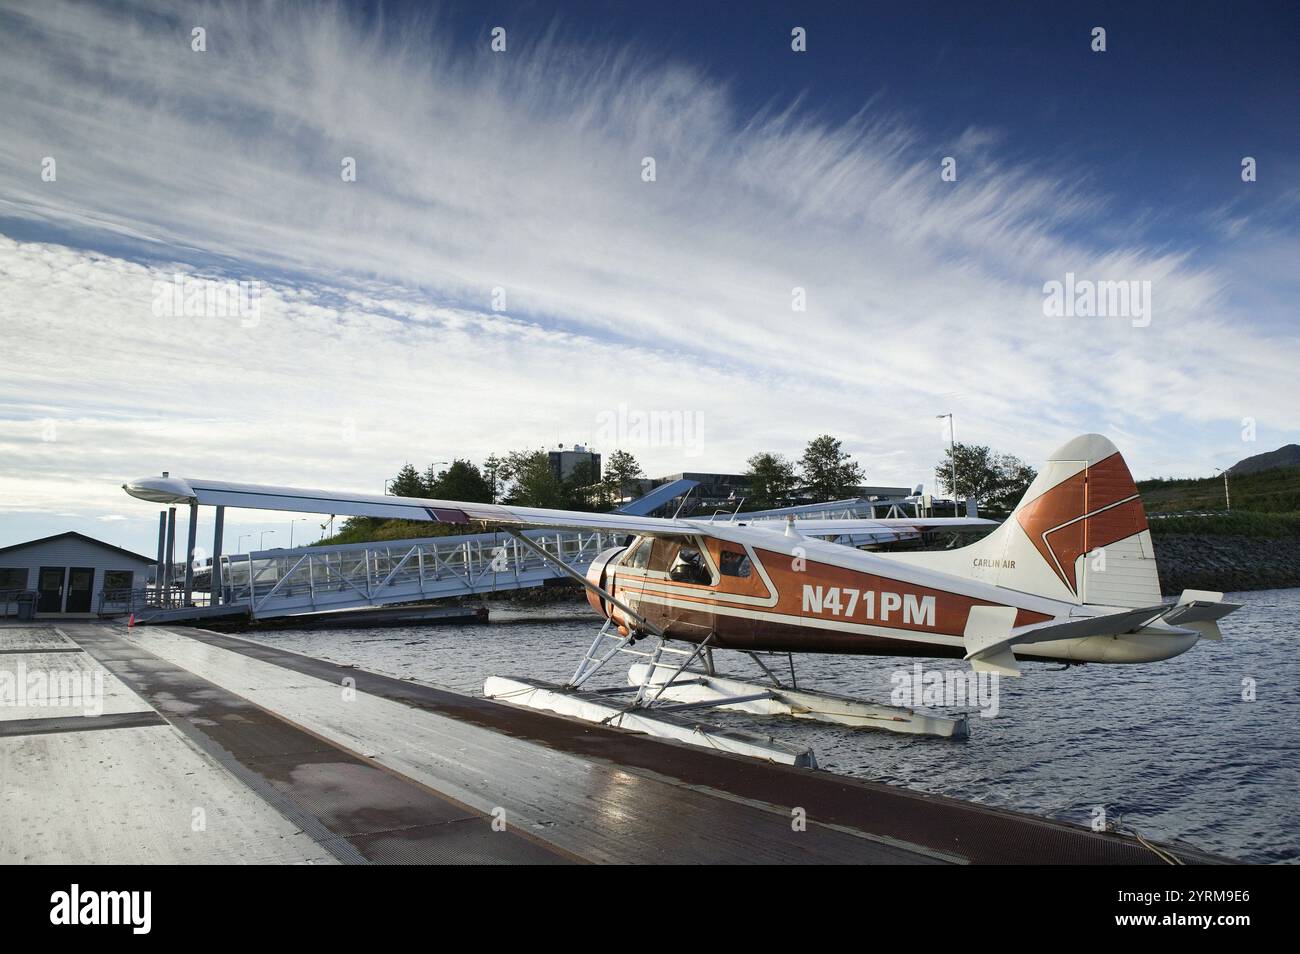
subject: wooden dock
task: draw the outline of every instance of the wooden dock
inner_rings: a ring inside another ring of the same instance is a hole
[[[0,676],[22,672],[32,684],[101,685],[98,701],[50,705],[50,699],[0,705],[0,863],[129,863],[1027,863],[1163,864],[1158,855],[1131,838],[832,774],[771,764],[632,734],[302,656],[226,634],[154,626],[132,629],[103,623],[38,623],[0,627]],[[1221,861],[1186,846],[1162,847],[1187,863]]]

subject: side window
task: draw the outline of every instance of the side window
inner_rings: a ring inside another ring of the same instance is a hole
[[[719,568],[722,575],[745,578],[751,575],[751,561],[745,552],[723,548],[720,554]]]
[[[633,568],[645,569],[648,564],[653,541],[648,537],[643,539],[633,552],[623,560],[623,565]]]
[[[693,546],[682,545],[679,549],[668,571],[669,578],[673,581],[700,584],[712,584],[712,576],[699,550]]]

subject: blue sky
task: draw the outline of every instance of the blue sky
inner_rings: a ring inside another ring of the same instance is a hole
[[[971,125],[999,130],[1005,154],[1026,161],[1077,166],[1104,188],[1165,214],[1194,216],[1212,202],[1233,202],[1250,211],[1264,210],[1296,183],[1300,154],[1300,6],[1276,2],[1096,3],[759,3],[733,4],[580,2],[565,4],[559,17],[551,4],[455,3],[446,8],[448,22],[458,34],[486,36],[494,23],[518,24],[530,33],[554,29],[615,44],[630,42],[667,59],[681,58],[729,84],[741,111],[752,111],[802,95],[805,109],[832,122],[846,122],[873,99],[926,131],[937,154]],[[1244,142],[1278,174],[1245,196],[1224,169],[1237,170]],[[807,56],[785,56],[789,30],[796,22],[810,32]],[[1108,50],[1100,56],[1083,41],[1098,24],[1108,30]],[[1171,221],[1152,227],[1161,238],[1185,241],[1188,235]]]
[[[945,440],[933,415],[953,410],[959,435],[1035,461],[1077,432],[1100,430],[1118,442],[1138,475],[1199,474],[1297,439],[1300,164],[1300,12],[1285,4],[480,4],[340,6],[231,4],[87,6],[0,3],[0,319],[8,361],[0,389],[0,544],[73,527],[149,551],[155,515],[117,489],[123,479],[155,471],[369,490],[401,465],[579,440],[633,451],[651,474],[740,467],[756,449],[796,454],[815,433],[836,433],[878,483],[928,482]],[[1065,278],[1150,283],[1150,321],[1046,315],[1043,287]],[[157,285],[174,275],[261,283],[257,319],[156,314]],[[700,425],[663,441],[609,427],[632,412]],[[807,29],[807,53],[790,51],[792,27]],[[506,27],[507,51],[489,50],[492,27]],[[341,157],[357,159],[357,181],[340,180]],[[207,30],[207,51],[189,48],[193,26]],[[1092,27],[1106,28],[1106,52],[1090,49]],[[1257,160],[1257,182],[1241,181],[1244,156]],[[956,181],[940,179],[942,158],[956,158]],[[56,181],[41,180],[45,158],[57,160]],[[247,529],[282,525],[248,513]],[[656,159],[656,180],[643,180],[644,157]]]

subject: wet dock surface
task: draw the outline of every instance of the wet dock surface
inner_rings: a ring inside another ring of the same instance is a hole
[[[0,627],[0,671],[98,671],[102,680],[101,714],[43,705],[0,706],[0,861],[140,862],[457,863],[1162,863],[1154,853],[1129,838],[822,772],[780,766],[653,739],[342,666],[234,637],[198,630],[69,623]],[[1177,846],[1172,852],[1186,862],[1218,860]]]

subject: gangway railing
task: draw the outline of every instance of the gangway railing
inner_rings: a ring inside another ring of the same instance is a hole
[[[445,598],[537,586],[562,574],[549,562],[508,535],[491,533],[284,550],[260,551],[222,558],[223,604],[247,604],[251,615],[260,618],[359,606],[371,606]],[[526,535],[549,554],[576,568],[582,569],[606,549],[623,544],[627,534],[606,531],[530,531]]]

